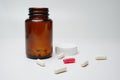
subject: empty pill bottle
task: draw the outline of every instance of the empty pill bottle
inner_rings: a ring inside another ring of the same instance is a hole
[[[33,8],[29,8],[29,19],[26,19],[25,22],[25,31],[26,47],[26,54],[28,58],[35,59],[43,59],[48,58],[52,56],[52,21],[53,20],[49,19],[48,15],[49,17],[48,11],[49,13],[49,9],[47,8],[39,8],[31,7]]]

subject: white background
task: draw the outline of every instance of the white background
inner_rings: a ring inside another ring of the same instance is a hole
[[[0,80],[22,80],[20,79],[27,80],[25,79],[34,80],[38,80],[42,79],[49,80],[81,80],[93,80],[119,80],[120,78],[120,62],[119,64],[120,58],[119,59],[120,53],[120,0],[0,0]],[[25,29],[24,22],[27,17],[28,19],[28,8],[31,7],[48,7],[50,11],[50,18],[52,18],[54,23],[53,24],[53,35],[54,47],[56,43],[63,42],[69,42],[77,44],[79,48],[79,54],[74,56],[71,56],[77,58],[76,63],[72,64],[65,65],[68,69],[69,70],[65,73],[61,73],[63,74],[56,75],[53,73],[56,68],[63,65],[63,64],[62,60],[57,60],[55,55],[54,54],[52,58],[44,60],[46,63],[46,67],[42,68],[37,65],[36,64],[34,60],[28,59],[26,58],[25,51]],[[108,60],[104,61],[97,61],[94,59],[95,55],[100,55],[102,54],[108,56]],[[85,68],[81,68],[80,63],[85,59],[89,60],[89,64],[90,65]]]

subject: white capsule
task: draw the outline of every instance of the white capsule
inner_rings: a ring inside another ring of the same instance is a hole
[[[86,67],[87,66],[89,62],[87,61],[85,61],[81,63],[81,65],[82,67]]]
[[[36,64],[40,65],[41,67],[45,67],[45,62],[41,61],[43,60],[37,59],[36,62]]]
[[[56,58],[61,59],[65,57],[65,53],[61,53],[56,56],[58,57]]]
[[[96,56],[95,59],[98,60],[106,60],[108,58],[105,56]]]
[[[55,70],[54,71],[55,75],[56,74],[62,73],[67,71],[67,67],[62,67],[60,68],[59,68]]]

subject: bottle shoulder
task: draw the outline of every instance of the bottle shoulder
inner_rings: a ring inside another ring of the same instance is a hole
[[[52,19],[41,19],[37,18],[31,19],[29,18],[24,21],[26,22],[47,22],[45,21],[49,22],[52,22]]]

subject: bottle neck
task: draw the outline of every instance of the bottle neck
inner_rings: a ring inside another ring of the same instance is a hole
[[[45,16],[41,15],[43,16],[37,15],[33,15],[31,16],[30,14],[29,18],[32,19],[48,19],[48,16]]]
[[[42,19],[48,19],[48,14],[49,16],[48,12],[48,8],[29,8],[29,18]]]

